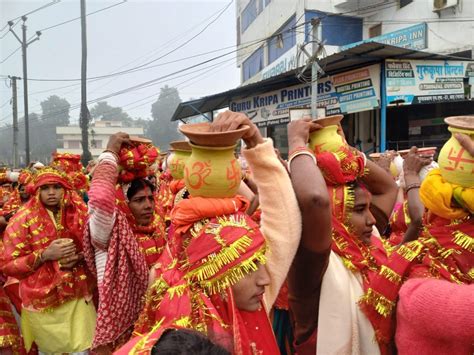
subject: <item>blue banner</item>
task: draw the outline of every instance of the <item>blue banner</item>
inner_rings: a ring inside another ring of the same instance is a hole
[[[416,25],[392,32],[388,33],[361,41],[342,46],[340,48],[341,51],[354,47],[363,43],[374,42],[381,43],[404,48],[410,49],[419,50],[427,48],[427,23],[421,23]]]

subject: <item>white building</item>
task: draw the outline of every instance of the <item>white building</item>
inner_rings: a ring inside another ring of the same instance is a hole
[[[141,136],[145,133],[143,127],[129,127],[123,126],[122,122],[112,121],[97,121],[92,123],[89,129],[89,146],[91,153],[94,158],[98,157],[100,154],[106,147],[110,136],[120,131],[127,133],[132,136]],[[62,127],[57,127],[56,131],[58,143],[57,153],[63,153],[82,154],[81,135],[81,128],[78,126],[64,126]]]
[[[304,23],[316,17],[320,19],[318,33],[319,39],[326,42],[325,47],[328,56],[354,43],[372,38],[383,43],[435,53],[461,55],[466,58],[473,58],[474,42],[474,1],[470,0],[238,0],[236,8],[237,34],[237,65],[241,70],[241,83],[246,84],[278,75],[302,65],[304,57],[297,64],[297,46],[305,43],[311,34],[311,25]],[[265,39],[286,29],[289,31],[269,39]]]

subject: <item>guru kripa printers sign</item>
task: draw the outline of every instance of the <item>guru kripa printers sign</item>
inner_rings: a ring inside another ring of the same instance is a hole
[[[385,69],[387,100],[387,104],[426,104],[451,101],[458,101],[464,99],[464,77],[468,77],[470,73],[470,62],[464,61],[438,61],[404,60],[387,60]]]
[[[318,108],[326,108],[326,115],[351,113],[364,111],[379,107],[380,97],[380,65],[376,64],[371,66],[320,79],[318,83]],[[302,84],[262,94],[236,100],[230,102],[229,107],[232,111],[245,112],[260,127],[289,123],[289,109],[296,107],[309,107],[311,103],[311,84]]]

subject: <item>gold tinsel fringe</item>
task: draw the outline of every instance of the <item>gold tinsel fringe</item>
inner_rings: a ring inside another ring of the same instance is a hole
[[[472,279],[470,280],[474,280],[474,268],[472,268],[468,271],[467,275],[468,273],[468,276]]]
[[[188,316],[184,316],[174,322],[174,324],[180,327],[187,328],[191,328],[192,324],[191,319],[192,318]]]
[[[466,250],[467,250],[472,253],[473,251],[474,253],[474,238],[460,231],[456,231],[454,234],[454,240],[453,238],[454,243]]]
[[[147,346],[148,339],[150,335],[154,333],[158,328],[160,328],[164,320],[164,318],[163,318],[155,324],[152,328],[151,331],[144,335],[134,332],[134,335],[142,337],[131,350],[129,354],[130,355],[135,355],[143,353],[143,350],[150,350],[149,346]],[[151,344],[152,346],[155,344]]]
[[[332,240],[333,239],[337,246],[340,250],[345,250],[348,246],[348,242],[341,237],[337,232],[336,234],[333,230],[332,236]]]
[[[345,223],[348,224],[352,214],[354,208],[355,202],[355,192],[353,188],[354,187],[348,186],[344,188],[344,209]]]
[[[380,275],[384,277],[388,280],[392,282],[397,284],[401,283],[402,279],[402,277],[397,273],[395,271],[384,265],[382,265],[380,271]]]
[[[345,267],[350,270],[354,272],[358,270],[356,266],[350,260],[345,257],[342,257],[341,255],[341,259]]]
[[[256,263],[265,264],[266,260],[265,254],[267,249],[263,247],[258,251],[250,258],[231,268],[218,277],[200,281],[199,284],[208,294],[216,294],[221,292],[227,288],[235,284],[247,275],[252,272],[256,271],[259,265]]]
[[[423,248],[423,244],[417,241],[413,241],[413,242],[406,244],[402,245],[398,250],[397,253],[399,254],[407,260],[409,261],[413,261],[416,257],[418,257]]]
[[[182,284],[184,285],[180,285],[169,288],[167,291],[171,299],[176,295],[178,295],[180,297],[183,295],[185,290],[188,286],[187,284]]]
[[[154,305],[155,309],[158,306],[169,287],[168,282],[164,281],[162,277],[158,277],[160,278],[156,279],[148,290],[145,296],[145,304],[149,304]]]
[[[368,304],[373,306],[377,313],[378,313],[384,317],[389,317],[392,313],[396,303],[391,301],[382,295],[370,288],[369,288],[366,294],[361,298],[360,302]]]
[[[206,280],[212,277],[220,271],[224,266],[229,264],[240,258],[241,254],[245,252],[247,248],[251,245],[252,239],[246,235],[239,239],[228,246],[223,248],[216,254],[212,254],[207,257],[204,261],[202,265],[194,270],[188,273],[187,278],[195,278],[199,281]]]

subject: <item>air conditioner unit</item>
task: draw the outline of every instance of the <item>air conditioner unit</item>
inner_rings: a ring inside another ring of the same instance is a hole
[[[453,7],[458,5],[459,0],[433,0],[433,12],[437,12],[448,8]]]

